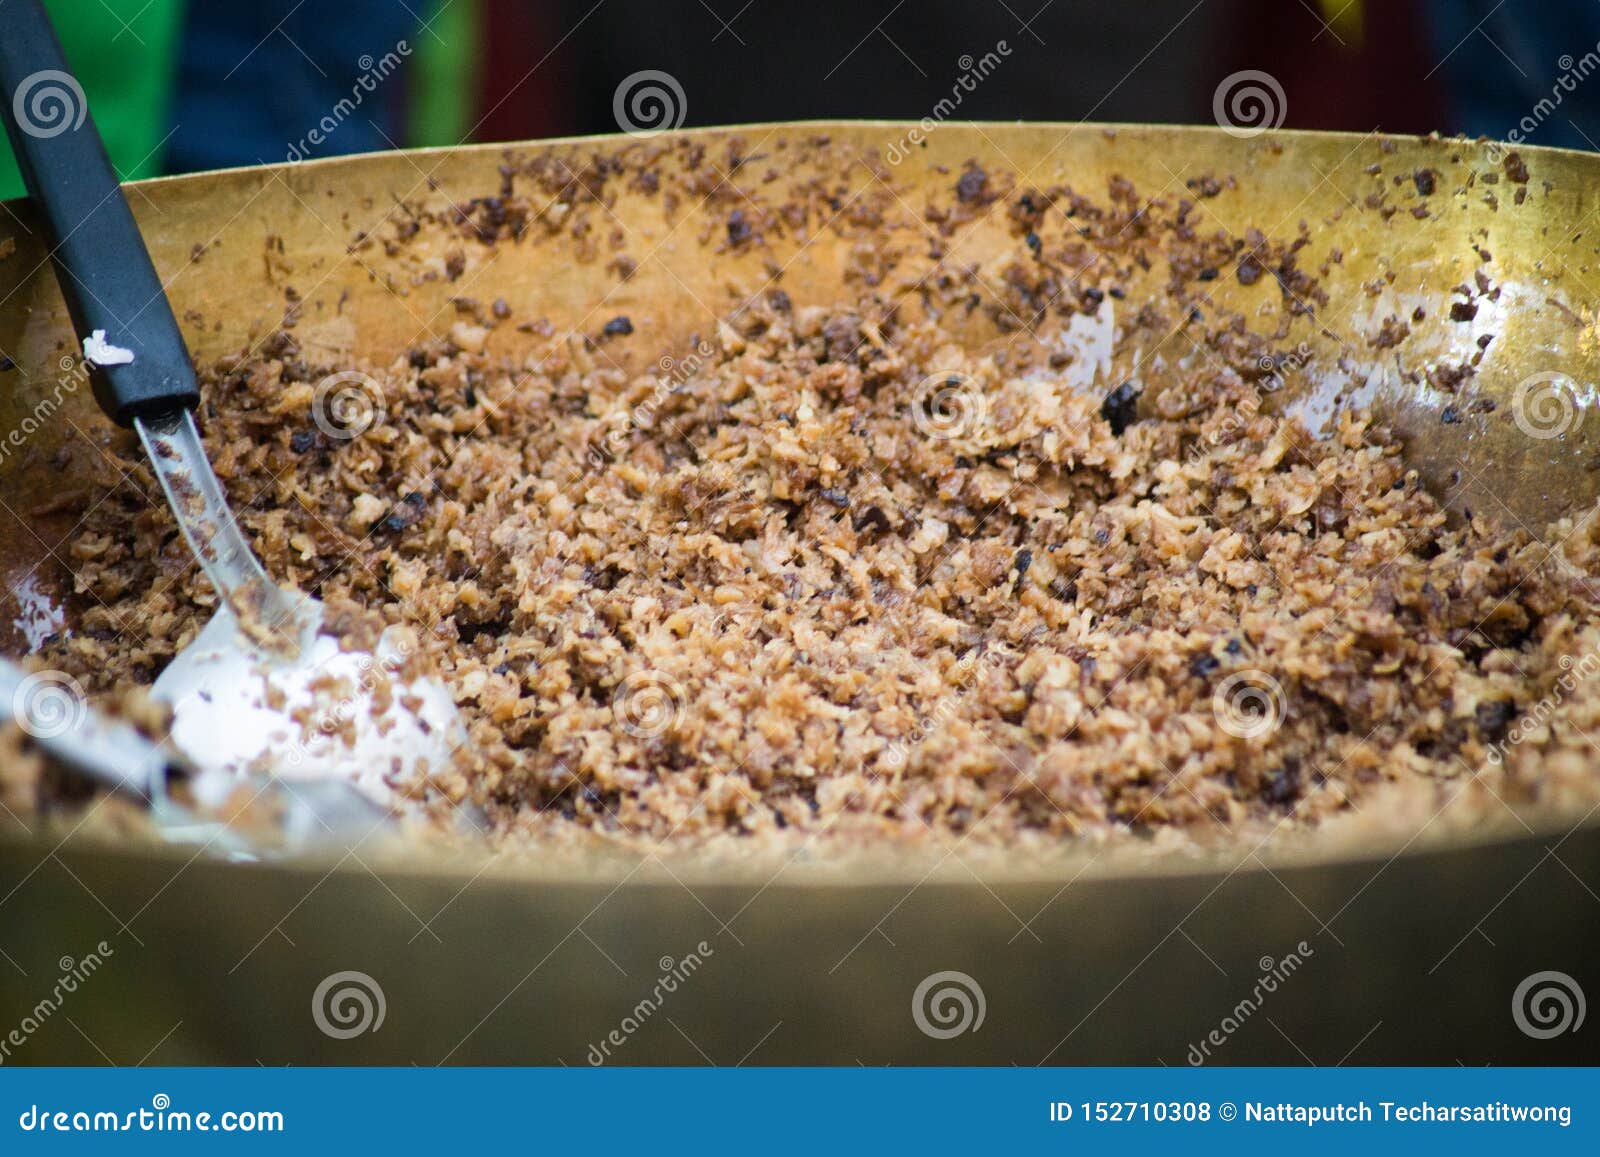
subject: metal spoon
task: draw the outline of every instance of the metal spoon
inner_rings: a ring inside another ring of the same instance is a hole
[[[192,413],[200,398],[189,352],[82,96],[39,0],[8,0],[0,40],[0,110],[29,191],[47,226],[58,280],[88,363],[96,401],[113,421],[136,429],[185,538],[219,596],[220,608],[198,637],[175,657],[151,690],[174,709],[173,741],[201,772],[195,789],[204,800],[227,795],[246,771],[307,780],[338,776],[387,807],[446,765],[465,735],[447,688],[433,679],[398,680],[400,648],[387,636],[375,654],[344,651],[325,633],[322,603],[272,584],[243,536],[205,454]]]
[[[362,842],[385,824],[388,812],[347,781],[330,779],[294,784],[273,776],[249,775],[234,781],[230,805],[247,804],[264,822],[237,824],[234,818],[205,807],[195,798],[194,769],[168,747],[149,740],[125,721],[104,717],[58,681],[34,675],[0,657],[0,721],[8,719],[20,726],[36,747],[56,765],[147,809],[152,827],[168,842],[195,845],[235,859],[258,859]]]

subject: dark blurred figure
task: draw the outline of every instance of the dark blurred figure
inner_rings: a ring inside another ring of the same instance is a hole
[[[344,0],[310,3],[299,0],[257,0],[247,3],[192,0],[187,7],[181,43],[174,131],[167,144],[167,168],[175,172],[401,147],[405,144],[403,86],[400,77],[418,45],[419,18],[405,0]]]
[[[1484,0],[1429,0],[1431,46],[1450,97],[1453,127],[1467,133],[1534,144],[1600,150],[1600,43],[1600,6],[1585,0],[1514,0],[1498,6]]]

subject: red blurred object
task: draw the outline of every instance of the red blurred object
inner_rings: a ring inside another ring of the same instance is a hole
[[[1234,14],[1238,51],[1233,67],[1262,69],[1272,74],[1283,86],[1287,100],[1286,127],[1420,133],[1450,130],[1439,86],[1443,78],[1428,54],[1420,5],[1409,0],[1351,0],[1364,11],[1360,38],[1338,26],[1328,26],[1313,0],[1237,0]]]
[[[562,40],[566,30],[558,27],[565,5],[531,3],[525,0],[480,0],[483,44],[477,89],[478,101],[471,138],[478,141],[535,139],[569,133],[575,120],[576,65],[571,39]]]

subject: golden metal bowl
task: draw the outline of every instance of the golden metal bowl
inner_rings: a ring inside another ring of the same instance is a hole
[[[712,855],[611,859],[549,849],[491,859],[360,849],[335,862],[244,864],[39,828],[31,817],[0,817],[0,1040],[3,1061],[444,1063],[1113,1062],[1552,1062],[1593,1055],[1593,1029],[1546,1040],[1521,1032],[1510,1001],[1525,976],[1558,969],[1599,994],[1600,831],[1582,815],[1553,815],[1542,825],[1257,854],[1246,846],[1182,863],[1069,848],[1047,863],[953,849],[928,859],[881,850],[847,862]],[[298,341],[381,362],[452,324],[455,298],[500,299],[562,331],[591,332],[612,315],[630,316],[636,351],[680,352],[721,313],[777,276],[796,303],[833,299],[850,262],[874,255],[892,269],[884,291],[911,297],[933,258],[978,264],[977,293],[998,299],[983,273],[1019,256],[1019,239],[994,215],[930,221],[970,162],[997,188],[1065,184],[1099,198],[1115,176],[1170,205],[1188,197],[1197,229],[1308,238],[1298,264],[1316,270],[1327,299],[1299,316],[1273,279],[1217,278],[1213,298],[1283,337],[1315,371],[1285,376],[1285,399],[1314,418],[1341,397],[1373,406],[1406,440],[1410,459],[1451,506],[1538,531],[1596,498],[1597,303],[1591,289],[1600,157],[1454,140],[1145,126],[841,123],[777,125],[386,154],[138,182],[129,194],[198,361],[240,351],[276,328],[293,306]],[[70,522],[57,453],[67,438],[102,444],[115,435],[83,389],[55,387],[76,344],[25,203],[1,215],[0,341],[16,368],[0,374],[0,430],[27,432],[0,457],[0,563],[15,618],[60,583]],[[499,192],[508,153],[545,175],[536,219],[518,242],[483,246],[456,208]],[[729,216],[743,202],[768,208],[801,189],[820,212],[735,245]],[[1554,437],[1517,423],[1534,375],[1558,375],[1570,408]],[[982,1023],[950,1036],[924,1006],[952,982],[982,993]],[[598,181],[617,168],[693,179],[707,197],[670,205],[643,181]],[[368,991],[366,1030],[329,1017],[327,1004],[349,982]],[[1003,310],[973,312],[973,341],[1004,340]],[[1145,350],[1147,374],[1191,351],[1177,332],[1167,350]],[[1481,355],[1473,377],[1440,390],[1435,373]],[[1401,348],[1374,339],[1391,315],[1411,330]],[[93,953],[97,967],[63,996],[58,983]],[[637,265],[624,278],[614,234]],[[1471,285],[1476,313],[1451,310]]]

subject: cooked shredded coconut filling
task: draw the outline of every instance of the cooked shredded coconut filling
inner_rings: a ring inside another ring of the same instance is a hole
[[[1161,385],[1082,379],[1042,338],[978,347],[933,316],[892,308],[858,284],[840,284],[836,300],[802,303],[769,289],[678,350],[638,349],[630,374],[605,352],[635,338],[620,318],[597,341],[549,335],[533,357],[496,355],[501,313],[458,322],[449,336],[382,367],[315,363],[286,329],[255,353],[210,368],[202,413],[209,452],[268,571],[339,606],[360,606],[414,630],[423,664],[441,673],[464,711],[473,743],[434,787],[484,804],[501,834],[691,842],[731,832],[799,842],[815,835],[978,841],[1170,831],[1199,839],[1314,825],[1388,798],[1424,799],[1421,817],[1466,787],[1484,810],[1600,797],[1588,733],[1600,722],[1600,691],[1573,664],[1600,667],[1600,616],[1586,578],[1600,547],[1591,521],[1556,559],[1525,535],[1449,521],[1385,429],[1346,409],[1320,439],[1280,413],[1262,386],[1262,340],[1240,341]],[[74,461],[103,479],[71,544],[77,630],[54,638],[41,657],[98,690],[146,684],[209,617],[211,598],[131,441],[116,462]],[[317,385],[335,372],[366,381],[383,403],[338,428],[317,407]],[[1138,308],[1096,291],[1083,315],[1132,319]],[[140,482],[111,489],[120,468]]]

